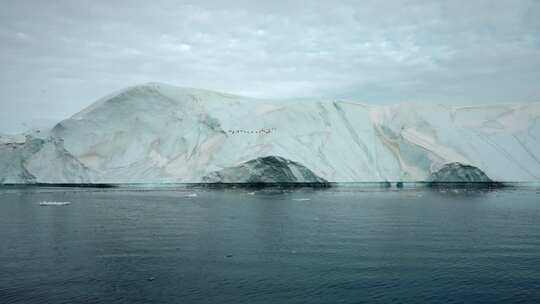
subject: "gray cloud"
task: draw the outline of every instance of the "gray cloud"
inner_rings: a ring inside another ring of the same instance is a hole
[[[159,81],[181,86],[197,87],[266,98],[308,98],[327,99],[340,98],[375,103],[383,103],[407,101],[464,104],[538,101],[540,72],[540,1],[531,0],[471,1],[338,1],[249,1],[10,1],[0,1],[0,93],[0,131],[9,132],[19,131],[23,122],[65,118],[102,96],[120,88],[139,83]]]

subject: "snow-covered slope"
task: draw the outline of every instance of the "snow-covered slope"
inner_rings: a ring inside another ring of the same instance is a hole
[[[345,102],[278,103],[201,90],[180,88],[159,84],[147,84],[129,88],[106,97],[54,127],[49,135],[64,140],[64,148],[83,164],[96,173],[96,182],[108,183],[147,182],[201,182],[205,176],[264,156],[277,156],[304,166],[317,176],[332,182],[377,181],[423,181],[447,163],[457,162],[478,167],[492,179],[500,181],[540,181],[540,103],[467,107],[452,107],[437,105],[404,104],[385,106]],[[74,175],[65,177],[75,182],[82,177]]]

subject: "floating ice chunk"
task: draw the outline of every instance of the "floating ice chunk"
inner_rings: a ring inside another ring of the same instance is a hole
[[[69,205],[72,203],[70,202],[62,202],[48,201],[44,201],[39,203],[40,206],[64,206]]]
[[[251,195],[255,195],[256,192],[249,192],[246,194]]]
[[[295,201],[309,201],[312,199],[306,198],[295,198],[291,200]]]
[[[197,193],[190,193],[192,194],[188,194],[183,197],[192,198],[199,196],[197,194]]]

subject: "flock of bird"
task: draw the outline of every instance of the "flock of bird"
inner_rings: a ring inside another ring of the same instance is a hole
[[[278,129],[274,128],[261,128],[263,129],[255,130],[228,130],[228,133],[232,135],[241,134],[270,134],[276,131]]]

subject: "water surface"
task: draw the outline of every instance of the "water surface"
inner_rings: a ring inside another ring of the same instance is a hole
[[[457,303],[540,303],[540,195],[536,189],[508,189],[495,191],[406,189],[390,190],[341,187],[326,189],[254,189],[148,188],[81,189],[77,188],[26,188],[8,187],[0,190],[0,303],[403,303],[426,302]],[[68,205],[41,206],[39,202],[72,202]]]

